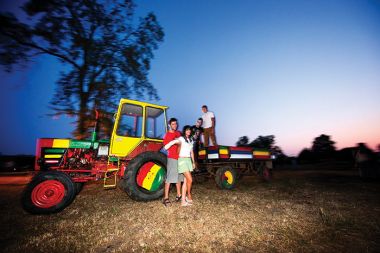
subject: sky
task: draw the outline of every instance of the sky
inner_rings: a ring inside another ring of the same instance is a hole
[[[365,142],[374,150],[380,142],[380,1],[323,0],[319,1],[241,0],[232,1],[222,0],[164,0],[160,1],[138,0],[135,15],[142,16],[151,11],[155,13],[165,33],[164,41],[155,53],[149,78],[158,91],[160,101],[149,101],[169,106],[169,117],[178,117],[180,126],[194,123],[201,114],[201,106],[206,104],[216,117],[216,136],[219,144],[234,146],[239,137],[246,135],[252,140],[261,135],[275,135],[276,144],[289,156],[296,156],[303,148],[310,148],[314,139],[322,134],[330,135],[338,149],[354,146],[359,142]],[[45,115],[50,112],[48,106],[54,91],[54,83],[58,78],[61,65],[52,58],[42,56],[26,67],[10,73],[1,72],[0,114],[2,121],[0,128],[1,139],[0,150],[1,154],[34,154],[36,138],[43,137],[68,138],[73,128],[72,119],[65,116],[57,119]],[[15,10],[17,3],[1,2],[1,10]]]

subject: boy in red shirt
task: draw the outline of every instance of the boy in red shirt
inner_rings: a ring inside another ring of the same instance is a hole
[[[177,195],[175,199],[177,203],[181,198],[181,183],[183,180],[183,174],[178,174],[178,163],[179,145],[173,145],[166,151],[168,152],[167,157],[167,172],[164,191],[164,196],[163,203],[166,207],[169,203],[170,205],[169,194],[170,183],[175,183],[176,185]],[[170,129],[165,135],[163,140],[163,144],[166,145],[171,141],[181,136],[181,132],[177,131],[178,126],[177,119],[171,118],[169,121]]]

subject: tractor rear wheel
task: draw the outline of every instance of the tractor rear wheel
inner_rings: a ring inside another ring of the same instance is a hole
[[[36,175],[26,187],[24,190],[22,197],[22,205],[24,210],[32,214],[46,214],[55,213],[61,211],[69,205],[74,199],[76,195],[76,191],[74,183],[68,175],[62,172],[54,171],[47,171]]]
[[[225,167],[218,168],[215,175],[215,181],[219,188],[223,189],[227,189],[229,190],[235,188],[237,184],[238,173],[237,172],[233,167],[229,166],[225,166]]]
[[[148,201],[157,199],[163,196],[165,179],[166,177],[166,171],[167,157],[163,154],[159,152],[144,152],[139,155],[129,162],[124,174],[124,178],[121,183],[121,186],[126,193],[133,199],[139,201]]]

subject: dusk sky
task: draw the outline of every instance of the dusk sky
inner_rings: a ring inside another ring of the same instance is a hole
[[[180,127],[186,124],[193,124],[201,114],[201,106],[206,103],[216,116],[216,133],[219,144],[234,145],[239,137],[246,135],[252,140],[261,135],[276,135],[276,143],[288,155],[297,155],[304,148],[310,148],[315,137],[323,134],[330,135],[338,149],[353,146],[360,142],[365,142],[374,150],[380,141],[380,1],[325,0],[317,1],[256,1],[252,0],[220,1],[145,0],[137,2],[136,15],[141,16],[150,11],[155,13],[165,33],[165,39],[155,54],[149,79],[158,90],[161,101],[149,101],[169,106],[169,117],[179,118]],[[69,138],[73,128],[72,119],[65,116],[57,119],[47,116],[49,103],[62,65],[45,55],[23,69],[9,73],[1,72],[0,114],[2,121],[0,125],[0,153],[5,154],[34,154],[36,139],[40,137]],[[15,11],[16,7],[1,1],[1,10]]]

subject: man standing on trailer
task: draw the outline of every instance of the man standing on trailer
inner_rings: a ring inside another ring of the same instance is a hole
[[[181,198],[181,183],[184,177],[183,174],[178,174],[178,163],[179,149],[178,145],[172,145],[167,151],[167,172],[164,191],[164,195],[163,204],[166,206],[170,204],[169,195],[170,184],[175,182],[176,186],[177,194],[175,199],[177,203]],[[171,118],[169,121],[169,131],[165,135],[163,141],[164,146],[175,139],[181,137],[181,132],[177,131],[178,123],[176,118]]]
[[[216,146],[217,145],[215,133],[215,116],[213,112],[209,111],[207,105],[203,105],[202,108],[203,115],[202,116],[203,122],[202,127],[203,125],[204,146],[207,147],[209,146],[209,139],[211,139],[212,143],[212,145]]]

